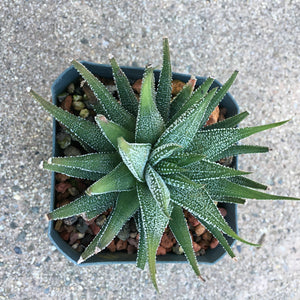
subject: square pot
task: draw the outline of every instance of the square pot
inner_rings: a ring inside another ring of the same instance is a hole
[[[112,253],[108,252],[100,252],[87,260],[80,264],[80,266],[88,265],[122,263],[136,263],[136,254],[130,254],[119,252]],[[66,242],[61,238],[59,234],[54,228],[54,221],[50,221],[48,232],[49,238],[59,251],[76,265],[81,254],[76,251]],[[68,85],[80,77],[78,73],[74,67],[69,67],[56,79],[51,88],[52,98],[53,103],[57,105],[57,99],[58,95],[65,91]],[[207,249],[205,255],[196,257],[199,263],[213,264],[223,257],[226,252],[220,244],[214,249]],[[112,79],[112,70],[110,65],[97,64],[85,61],[80,61],[94,74],[106,78]],[[232,229],[237,233],[237,204],[222,203],[222,205],[227,211],[226,220]],[[226,117],[230,117],[239,113],[239,108],[236,102],[228,92],[220,104],[220,107],[225,107],[227,110]],[[162,256],[157,256],[157,263],[164,263],[171,262],[174,263],[187,263],[186,259],[184,255],[178,255],[174,253],[168,253]],[[143,77],[144,69],[133,67],[121,67],[131,83]],[[57,123],[54,118],[53,123],[53,145],[52,156],[58,156],[59,148],[56,142]],[[54,210],[55,206],[55,173],[52,171],[51,184],[51,196],[50,211]],[[173,73],[173,79],[177,79],[186,82],[190,79],[190,75],[177,73]],[[202,84],[207,79],[204,77],[197,77],[196,87]],[[215,80],[211,88],[223,86],[219,82]],[[231,237],[225,236],[230,246],[235,242]],[[154,72],[156,83],[158,80],[160,71],[156,70]],[[238,161],[236,156],[233,163],[236,170],[238,167]]]

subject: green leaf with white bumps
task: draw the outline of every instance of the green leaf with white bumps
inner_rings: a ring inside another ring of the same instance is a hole
[[[214,88],[203,100],[204,101],[197,102],[189,109],[171,124],[162,135],[159,139],[155,145],[155,148],[165,144],[174,143],[178,144],[185,148],[191,143],[194,137],[198,130],[199,122],[202,118],[202,116],[208,105],[211,99],[216,91]]]
[[[163,119],[160,114],[156,106],[155,101],[154,78],[153,72],[153,68],[148,67],[145,72],[142,85],[139,106],[138,115],[136,123],[136,127],[135,140],[138,143],[149,143],[154,144],[165,129],[165,125]]]
[[[137,215],[138,219],[138,226],[137,226],[139,233],[139,239],[137,255],[137,267],[143,270],[147,262],[147,248],[145,232],[143,225],[141,214],[141,210],[139,210]]]
[[[149,155],[151,148],[151,144],[146,144],[128,143],[124,138],[120,137],[119,139],[118,137],[118,146],[119,152],[123,160],[123,161],[131,172],[132,174],[138,181],[143,182],[145,181],[144,176],[144,171]]]
[[[152,282],[156,289],[158,290],[155,273],[156,275],[156,252],[158,248],[161,238],[166,227],[168,223],[169,218],[163,213],[160,207],[156,201],[153,197],[149,189],[146,184],[137,182],[137,192],[139,200],[141,212],[143,226],[145,233],[147,249],[147,258]]]
[[[150,164],[148,164],[146,168],[145,176],[146,182],[151,193],[153,197],[157,202],[167,217],[169,217],[168,213],[168,209],[170,201],[170,193],[166,184],[160,175],[152,168]]]
[[[168,120],[169,114],[172,86],[172,73],[171,69],[170,56],[168,39],[164,37],[163,42],[163,64],[162,69],[160,73],[159,83],[158,85],[156,99],[156,104],[159,111],[165,122]]]
[[[123,226],[136,211],[138,209],[139,205],[138,199],[135,190],[128,192],[123,192],[119,193],[119,197],[116,201],[116,204],[108,220],[101,229],[100,231],[89,245],[82,254],[78,262],[80,263],[87,259],[91,256],[99,252],[107,246],[114,238],[119,232]]]
[[[165,144],[161,146],[154,149],[151,153],[150,158],[149,156],[149,161],[152,166],[154,166],[162,160],[169,157],[171,155],[175,152],[183,148],[181,146],[177,144],[172,143],[170,144]]]
[[[118,93],[122,106],[129,112],[135,116],[137,115],[138,109],[138,102],[133,90],[128,79],[117,63],[114,57],[110,58],[111,67],[112,65],[113,74],[117,88]]]
[[[112,192],[116,192],[127,191],[132,190],[135,186],[135,179],[132,174],[122,161],[116,168],[96,182],[87,189],[86,192],[89,195],[95,195],[107,193]]]
[[[181,207],[175,204],[174,206],[169,224],[171,230],[179,244],[183,249],[187,259],[188,260],[197,276],[204,281],[201,275],[193,248],[193,246],[188,226]]]
[[[135,124],[135,118],[120,105],[117,101],[99,80],[83,65],[73,59],[72,64],[87,82],[97,98],[106,114],[107,118],[122,126],[123,126],[129,130],[134,130]]]
[[[96,125],[91,122],[76,116],[58,107],[47,101],[40,96],[38,94],[31,90],[31,94],[43,107],[47,111],[59,122],[66,126],[70,132],[71,132],[75,135],[77,139],[86,144],[93,149],[100,152],[105,152],[110,151],[113,149],[112,147],[105,138],[102,133]]]
[[[97,210],[99,214],[105,211],[109,208],[113,206],[117,198],[117,193],[108,193],[108,194],[88,196],[89,195],[84,195],[69,203],[56,209],[52,212],[46,215],[50,220],[54,220],[66,218],[76,215],[81,215],[87,212]]]
[[[115,149],[118,149],[118,137],[122,137],[131,142],[135,141],[134,140],[134,134],[123,127],[111,121],[107,120],[105,116],[99,115],[95,116],[95,121],[102,131],[104,135],[107,139],[112,145]]]

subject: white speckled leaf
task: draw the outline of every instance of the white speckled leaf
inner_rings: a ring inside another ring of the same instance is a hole
[[[138,225],[139,237],[139,241],[137,255],[137,267],[143,270],[146,264],[147,260],[147,246],[146,242],[145,233],[143,226],[142,218],[141,216],[141,212],[139,209],[138,214]]]
[[[168,157],[173,153],[183,148],[179,145],[172,143],[169,144],[165,144],[159,147],[158,147],[152,151],[149,158],[149,162],[150,162],[152,166],[154,166],[159,162],[164,159]]]
[[[38,94],[31,90],[31,94],[37,102],[38,101],[42,106],[48,112],[59,122],[66,126],[71,133],[76,136],[77,139],[83,143],[86,144],[93,149],[100,152],[106,152],[111,151],[114,149],[106,139],[99,128],[93,123],[89,121],[82,118],[76,116],[47,101],[40,96]]]
[[[99,80],[83,65],[73,59],[72,64],[87,82],[97,98],[106,114],[105,116],[109,119],[126,128],[129,130],[134,130],[135,124],[135,118],[120,105],[117,101]]]
[[[85,192],[89,195],[94,195],[107,193],[112,192],[127,191],[132,190],[135,186],[135,179],[129,170],[122,161],[115,169],[90,186]]]
[[[118,149],[118,141],[117,141],[119,137],[123,137],[127,140],[131,142],[135,141],[134,140],[134,133],[133,133],[129,131],[125,128],[117,124],[112,121],[107,120],[104,116],[100,115],[96,115],[95,120],[97,124],[103,133],[103,134],[112,145],[115,149]]]
[[[264,125],[252,127],[240,128],[230,128],[222,129],[202,130],[197,133],[197,134],[189,151],[198,151],[205,155],[208,160],[215,161],[214,158],[219,156],[219,154],[223,152],[234,144],[238,141],[251,135],[262,131],[280,126],[287,122],[287,121],[280,122]]]
[[[97,210],[99,214],[104,211],[113,206],[115,201],[117,198],[117,193],[108,193],[108,194],[88,196],[89,195],[84,195],[69,203],[56,209],[47,215],[50,220],[54,220],[61,219],[73,216],[78,215],[91,211]]]
[[[192,242],[188,226],[183,212],[181,207],[175,204],[172,213],[171,218],[169,222],[169,226],[175,238],[183,249],[186,257],[194,271],[198,277],[202,278],[200,272],[194,251]]]
[[[165,161],[161,161],[155,166],[155,170],[161,175],[171,175],[177,173],[185,172],[188,170],[179,166],[174,163],[169,162]]]
[[[198,102],[195,104],[177,119],[168,127],[159,139],[155,145],[156,148],[165,144],[173,143],[181,145],[184,148],[186,148],[194,138],[196,133],[197,133],[200,122],[202,120],[204,111],[205,111],[211,99],[216,91],[214,88],[203,100]]]
[[[153,68],[146,68],[144,76],[141,91],[139,106],[138,115],[136,125],[135,139],[137,143],[149,143],[154,144],[162,133],[165,128],[164,122],[156,106],[155,101],[154,81]]]
[[[93,255],[99,252],[107,246],[119,232],[123,226],[131,216],[135,213],[138,208],[139,204],[138,199],[136,194],[136,190],[128,192],[120,192],[116,204],[107,221],[101,229],[94,239],[85,250],[82,254],[78,262],[80,263],[88,258]]]
[[[123,160],[123,161],[136,179],[141,182],[145,181],[144,176],[144,171],[149,155],[151,148],[151,144],[132,143],[128,143],[125,139],[121,137],[122,138],[118,138],[118,144],[119,152]]]
[[[145,176],[146,182],[151,193],[153,197],[157,202],[166,215],[167,216],[169,217],[168,212],[168,208],[170,200],[170,193],[164,181],[160,175],[152,168],[150,164],[147,164],[147,166],[145,172]]]
[[[163,212],[153,197],[149,189],[146,184],[137,182],[137,192],[139,200],[142,218],[143,226],[145,233],[146,240],[147,246],[147,254],[149,267],[152,283],[158,291],[156,280],[156,269],[155,265],[156,261],[156,252],[160,242],[161,238],[166,227],[168,223],[169,219]]]
[[[118,93],[122,106],[129,112],[135,116],[137,115],[138,109],[138,102],[133,90],[128,79],[117,63],[115,59],[114,57],[110,58],[110,62],[112,67],[114,79],[116,84]]]
[[[168,38],[164,38],[163,41],[163,64],[162,69],[160,73],[159,83],[158,85],[156,99],[156,104],[159,111],[165,122],[168,120],[171,97],[172,87],[172,75],[170,57]]]

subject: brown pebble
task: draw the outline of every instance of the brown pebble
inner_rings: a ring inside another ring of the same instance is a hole
[[[137,250],[137,248],[132,245],[129,244],[127,248],[127,252],[128,254],[132,254],[136,252]]]
[[[175,96],[181,91],[185,84],[185,83],[179,80],[176,79],[172,81],[172,95]]]
[[[71,111],[72,101],[73,100],[71,95],[68,95],[62,102],[60,106],[63,109],[69,112]]]
[[[219,241],[215,238],[213,237],[210,244],[210,248],[212,249],[216,248],[219,243]]]
[[[58,182],[63,182],[70,178],[69,176],[64,174],[58,173],[56,173],[55,178]]]
[[[207,241],[211,241],[212,237],[212,234],[210,232],[206,231],[204,234],[203,232],[202,239]]]
[[[107,247],[107,249],[111,252],[115,252],[116,251],[116,247],[115,242],[113,239],[112,241]]]
[[[62,230],[63,221],[61,220],[57,220],[55,223],[55,228],[54,226],[55,231],[59,232],[63,231]]]
[[[201,247],[198,243],[194,242],[193,241],[193,246],[194,252],[196,252],[200,250],[201,248]]]
[[[206,229],[202,224],[200,224],[195,227],[195,232],[198,237],[204,233]]]
[[[99,233],[100,229],[100,227],[96,225],[93,221],[92,225],[91,223],[90,226],[89,226],[93,232],[94,235],[97,235]]]
[[[128,240],[127,240],[129,244],[137,248],[138,246],[138,240],[137,240],[133,238],[128,238]]]
[[[200,223],[192,214],[188,213],[188,223],[192,226],[194,227],[200,224]]]
[[[220,207],[218,208],[222,216],[225,217],[227,214],[227,210],[224,208]]]
[[[71,233],[72,232],[64,231],[60,233],[61,238],[66,241],[68,241]]]
[[[56,191],[60,193],[64,193],[71,187],[73,186],[68,182],[61,182],[55,185],[55,187]]]
[[[133,89],[139,94],[140,94],[142,85],[142,79],[137,79],[139,80],[136,80],[132,86]]]
[[[175,240],[172,234],[171,233],[171,232],[167,233],[164,233],[161,240],[160,245],[161,246],[164,248],[172,248],[175,242]]]
[[[207,120],[206,125],[210,125],[214,124],[218,122],[219,116],[220,111],[218,106],[217,106],[209,117],[208,122]]]
[[[165,255],[166,253],[166,249],[164,248],[165,247],[159,246],[157,250],[156,256],[157,255]]]
[[[127,249],[127,241],[119,240],[118,241],[116,244],[116,248],[118,251]]]

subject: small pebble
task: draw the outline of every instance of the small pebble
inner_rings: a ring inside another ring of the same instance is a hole
[[[80,110],[79,116],[82,118],[84,118],[84,119],[88,117],[89,115],[89,110],[87,108],[83,108],[85,109]]]
[[[67,87],[67,92],[71,94],[74,93],[75,89],[75,85],[76,84],[72,83],[68,85],[70,86]]]
[[[102,214],[102,215],[99,216],[95,221],[96,225],[100,227],[102,227],[106,220],[106,216]]]
[[[220,207],[218,208],[222,216],[225,217],[227,214],[227,210],[224,208]]]
[[[63,223],[69,226],[73,225],[77,220],[79,218],[76,216],[72,216],[63,220]]]
[[[71,187],[68,189],[68,193],[69,192],[71,196],[75,196],[79,194],[79,192],[76,187]]]
[[[22,254],[22,251],[20,247],[16,246],[15,248],[14,246],[14,250],[16,254]]]
[[[80,95],[73,95],[73,101],[77,102],[75,101],[81,101],[83,97]]]
[[[127,249],[127,241],[124,241],[120,239],[116,244],[116,249],[119,251]]]
[[[133,83],[132,87],[138,94],[140,94],[142,85],[142,79],[137,79],[139,80],[136,80],[134,84]]]
[[[213,249],[217,247],[219,243],[219,241],[215,238],[213,237],[210,244],[210,248]]]
[[[67,156],[76,156],[81,155],[81,151],[77,148],[73,146],[68,146],[64,151],[64,155]]]
[[[61,149],[64,149],[71,145],[71,136],[68,134],[64,132],[61,132],[56,135],[56,140],[59,145]]]
[[[72,107],[77,111],[80,111],[85,108],[85,104],[83,102],[79,101],[76,101],[72,103]]]
[[[166,250],[166,249],[161,246],[159,246],[157,250],[156,256],[157,255],[165,255],[167,251]]]
[[[125,241],[129,238],[130,230],[129,226],[129,222],[125,223],[123,227],[119,233],[118,233],[117,237],[121,240]]]
[[[206,228],[201,224],[197,225],[195,228],[195,232],[198,237],[202,235],[206,230]]]

